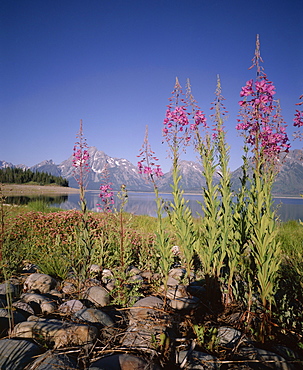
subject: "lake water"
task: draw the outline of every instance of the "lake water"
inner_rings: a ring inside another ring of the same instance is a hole
[[[156,212],[155,197],[154,193],[136,193],[128,192],[128,201],[125,207],[125,211],[131,213],[138,215],[148,215],[154,217],[156,216]],[[294,220],[303,220],[303,198],[275,198],[274,201],[278,208],[278,213],[281,221]],[[53,196],[48,199],[45,195],[42,199],[50,202],[52,206],[57,206],[63,209],[79,209],[79,195],[76,193],[57,197]],[[201,207],[196,201],[202,201],[202,196],[197,194],[188,194],[184,196],[189,202],[189,205],[195,217],[202,213]],[[86,191],[86,198],[89,210],[98,211],[97,205],[100,201],[99,195],[99,191]],[[13,203],[24,204],[33,199],[33,197],[22,197],[22,199],[15,197],[10,197],[9,202]],[[160,194],[164,200],[172,200],[172,194]]]

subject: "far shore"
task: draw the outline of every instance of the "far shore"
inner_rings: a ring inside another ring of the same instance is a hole
[[[75,188],[65,187],[53,185],[47,185],[41,186],[43,185],[20,184],[0,184],[0,192],[5,196],[23,195],[40,194],[67,194],[72,193],[79,192],[79,189]]]

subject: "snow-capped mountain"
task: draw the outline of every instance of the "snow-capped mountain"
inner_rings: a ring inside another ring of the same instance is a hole
[[[99,189],[100,185],[105,179],[105,172],[107,172],[107,178],[106,182],[112,183],[113,190],[119,190],[123,183],[129,191],[153,191],[152,184],[146,182],[144,178],[138,172],[136,166],[126,159],[113,158],[100,151],[95,146],[88,149],[90,157],[89,162],[91,170],[88,174],[88,178],[87,189]],[[290,195],[297,196],[303,193],[303,150],[292,150],[287,154],[285,158],[281,158],[280,170],[273,187],[273,194],[278,195]],[[203,168],[201,164],[192,161],[180,160],[179,167],[181,178],[180,185],[185,192],[196,192],[201,193],[202,186],[205,186],[205,179],[202,174]],[[57,165],[51,160],[45,160],[34,166],[29,168],[33,171],[45,172],[68,179],[70,187],[79,187],[74,177],[73,157],[71,155],[68,159]],[[172,174],[172,170],[163,176],[158,182],[158,187],[161,192],[171,192]],[[237,190],[240,186],[241,168],[239,168],[232,173],[231,181],[233,190]],[[10,162],[0,161],[0,168],[15,167],[26,169],[27,167],[23,165],[14,165]],[[214,180],[219,181],[218,173]]]

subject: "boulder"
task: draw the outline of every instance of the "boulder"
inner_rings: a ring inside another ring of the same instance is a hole
[[[104,288],[100,286],[93,286],[89,288],[88,288],[85,293],[84,292],[83,298],[88,300],[93,303],[97,306],[102,307],[107,306],[110,302],[110,296],[108,291]]]
[[[94,362],[90,364],[89,370],[160,370],[160,367],[151,362],[147,362],[147,361],[139,357],[133,355],[127,354],[117,354],[115,355],[108,356]]]
[[[29,275],[25,281],[24,284],[24,291],[26,292],[30,290],[35,291],[41,294],[49,293],[50,291],[56,287],[57,283],[57,281],[50,276],[45,274],[36,273],[32,273],[34,274]]]
[[[11,334],[12,337],[21,338],[42,338],[48,342],[54,343],[56,348],[74,345],[83,345],[92,342],[97,337],[98,331],[94,326],[75,324],[53,319],[47,319],[39,318],[35,316],[30,316],[27,321],[17,324],[14,328]]]
[[[34,357],[41,354],[43,351],[37,344],[27,340],[13,339],[0,339],[0,368],[8,370],[23,370],[29,363],[33,361]]]
[[[56,305],[54,301],[49,298],[44,296],[40,294],[32,293],[24,293],[21,297],[22,299],[25,303],[29,303],[33,302],[38,304],[40,308],[42,313],[46,314],[50,314],[54,312],[56,309]]]

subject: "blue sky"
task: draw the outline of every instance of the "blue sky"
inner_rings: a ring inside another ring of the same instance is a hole
[[[1,113],[0,160],[31,166],[47,159],[53,159],[56,164],[60,163],[71,155],[80,119],[83,119],[84,134],[90,146],[95,146],[112,157],[125,158],[135,163],[144,137],[145,125],[149,125],[149,137],[152,147],[160,159],[164,172],[170,168],[166,145],[162,143],[162,124],[169,98],[177,75],[182,86],[190,79],[193,93],[203,111],[208,116],[216,85],[216,74],[220,75],[224,97],[229,116],[226,126],[228,131],[228,142],[231,147],[231,159],[230,166],[232,170],[241,165],[243,140],[235,130],[240,90],[247,80],[255,76],[254,71],[248,70],[254,53],[256,34],[260,34],[261,50],[265,71],[276,87],[276,97],[280,99],[283,115],[288,127],[289,137],[293,134],[292,121],[299,97],[303,92],[303,0],[268,0],[264,1],[212,0],[123,0],[90,0],[86,1],[72,0],[1,0],[0,5],[0,90],[1,94],[0,105]],[[197,155],[190,151],[182,159],[195,160]],[[302,142],[292,142],[292,148],[302,148]]]

